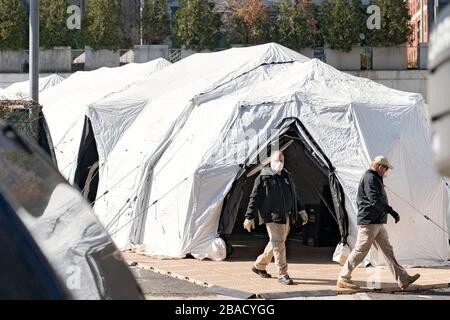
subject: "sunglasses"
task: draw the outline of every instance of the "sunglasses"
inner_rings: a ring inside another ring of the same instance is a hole
[[[381,165],[381,168],[382,166],[385,170],[386,171],[390,170],[389,169],[389,167],[385,165]]]

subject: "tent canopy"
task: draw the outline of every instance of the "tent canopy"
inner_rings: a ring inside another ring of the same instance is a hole
[[[19,82],[13,84],[2,90],[0,88],[0,99],[11,100],[29,100],[30,98],[29,88],[30,84],[28,79],[27,81]],[[61,76],[56,74],[51,75],[46,77],[41,77],[39,80],[39,92],[42,92],[61,83],[65,78]]]
[[[369,80],[352,76],[337,70],[316,59],[310,60],[278,44],[268,44],[255,47],[232,49],[216,53],[196,54],[166,68],[139,83],[90,105],[87,115],[91,121],[99,156],[99,187],[94,209],[121,248],[137,245],[147,255],[182,258],[189,253],[197,258],[224,259],[224,248],[216,237],[224,199],[248,163],[268,142],[279,138],[294,122],[312,154],[326,163],[343,191],[342,200],[348,219],[348,242],[352,246],[356,239],[356,195],[360,177],[368,167],[371,159],[380,154],[387,156],[396,167],[385,180],[390,203],[403,216],[400,224],[393,226],[391,219],[387,225],[399,262],[411,264],[433,264],[448,260],[448,238],[446,233],[424,218],[425,214],[446,230],[447,194],[442,179],[434,172],[423,98],[418,94],[396,91]],[[120,115],[132,114],[140,112],[123,128]],[[374,266],[384,261],[373,250],[368,258]]]
[[[111,94],[125,89],[132,84],[142,81],[171,63],[164,59],[158,59],[147,63],[139,64],[135,63],[129,64],[116,68],[102,68],[92,71],[80,71],[75,73],[68,78],[59,86],[45,91],[41,96],[40,100],[43,107],[43,112],[47,121],[55,148],[59,168],[62,174],[72,182],[73,182],[77,160],[79,147],[85,119],[85,115],[89,105]]]
[[[145,219],[146,214],[139,214],[145,208],[150,190],[154,186],[153,182],[146,183],[147,175],[152,182],[153,161],[156,164],[193,112],[202,102],[222,96],[224,91],[233,93],[241,83],[245,83],[251,74],[265,66],[269,67],[308,59],[289,49],[271,44],[256,47],[230,50],[207,54],[196,54],[166,68],[144,81],[94,104],[88,109],[98,148],[100,167],[98,195],[102,198],[95,202],[96,210],[113,232],[118,228],[115,241],[125,248],[129,242],[129,236],[132,228],[136,241],[140,236],[140,219]],[[110,134],[111,122],[104,119],[121,119],[113,115],[124,110],[132,110],[136,108],[142,110],[134,122],[120,137],[118,141],[114,135]],[[220,116],[224,111],[220,109],[212,110],[212,122],[218,118],[222,121],[227,121],[226,116]],[[138,215],[131,223],[127,223],[134,212]],[[263,73],[259,72],[261,82],[267,77]],[[209,131],[209,122],[200,125]],[[158,181],[158,187],[164,188],[166,184]]]

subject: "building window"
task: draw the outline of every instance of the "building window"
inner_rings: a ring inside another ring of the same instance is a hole
[[[417,32],[416,34],[417,38],[417,42],[420,42],[421,40],[420,36],[421,30],[421,26],[420,19],[417,23],[417,29],[416,27]]]

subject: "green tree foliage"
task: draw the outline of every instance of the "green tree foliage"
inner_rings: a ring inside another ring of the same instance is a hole
[[[95,50],[104,49],[116,50],[126,45],[121,28],[123,24],[123,13],[121,7],[121,0],[92,0],[87,2],[86,15],[87,15],[85,23],[87,23],[87,35],[86,44]]]
[[[248,44],[260,44],[270,41],[271,37],[271,23],[268,12],[268,8],[262,0],[226,0],[225,5],[224,20],[225,30],[227,37],[227,41],[231,43]]]
[[[309,0],[301,0],[294,4],[291,3],[286,0],[281,3],[278,9],[278,15],[276,23],[276,29],[277,41],[284,45],[293,49],[298,49],[318,46],[320,42],[317,16],[316,11],[316,6]]]
[[[40,46],[46,49],[50,49],[57,46],[70,46],[74,48],[83,47],[82,38],[82,32],[79,30],[70,30],[67,26],[67,19],[69,16],[67,13],[67,9],[70,5],[67,0],[40,0]]]
[[[221,31],[220,33],[221,21],[220,17],[215,8],[215,2],[212,0],[181,0],[181,6],[176,15],[173,30],[173,34],[177,43],[193,50],[200,51],[206,49],[212,50],[216,48],[221,38]]]
[[[28,17],[25,8],[20,0],[0,0],[0,50],[18,50],[27,48],[28,32]]]
[[[321,23],[325,44],[332,49],[347,52],[351,51],[353,45],[360,43],[360,30],[364,16],[362,15],[361,4],[359,0],[325,0],[322,5]]]
[[[149,44],[158,44],[163,43],[169,33],[169,18],[167,8],[167,0],[145,0],[144,4],[144,8],[142,16],[142,20],[143,36],[144,41]]]
[[[410,17],[408,3],[402,0],[373,0],[371,4],[376,5],[380,8],[381,14],[381,28],[371,30],[365,25],[364,33],[367,45],[376,46],[385,46],[385,47],[401,45],[407,43],[411,34],[412,30],[410,23]]]

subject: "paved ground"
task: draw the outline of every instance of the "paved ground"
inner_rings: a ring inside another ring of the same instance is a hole
[[[185,280],[177,279],[173,277],[142,269],[136,267],[132,267],[133,274],[135,275],[139,284],[144,292],[146,299],[151,300],[163,300],[167,299],[174,300],[229,300],[238,299],[227,296],[220,295],[210,292],[207,287],[197,285]],[[400,293],[357,293],[349,295],[314,296],[314,295],[295,297],[284,300],[450,300],[450,288],[444,289],[434,289],[414,292]]]
[[[161,260],[128,252],[123,253],[129,263],[135,263],[141,268],[191,282],[204,287],[209,287],[208,290],[220,295],[236,297],[242,299],[258,297],[269,299],[285,299],[305,297],[312,297],[319,298],[354,293],[350,290],[336,288],[336,279],[340,269],[339,265],[330,261],[334,248],[316,248],[301,245],[298,241],[287,241],[288,252],[289,272],[295,283],[293,286],[286,286],[278,283],[277,278],[267,279],[261,279],[249,270],[256,256],[264,249],[266,239],[259,237],[245,237],[234,242],[234,254],[229,260],[217,262],[207,260],[201,261],[195,259]],[[383,268],[357,268],[354,273],[354,279],[368,294],[357,293],[363,299],[373,294],[378,297],[380,292],[373,291],[392,292],[400,291],[389,271]],[[409,288],[408,292],[448,287],[450,280],[450,267],[441,267],[437,268],[419,268],[407,269],[410,274],[419,272],[422,276],[417,283]],[[276,274],[275,267],[272,262],[268,269],[268,273]],[[398,300],[402,298],[401,294],[396,296]],[[352,294],[352,299],[356,297]]]
[[[219,295],[209,291],[207,287],[197,285],[185,280],[181,280],[173,277],[146,270],[136,267],[131,267],[132,271],[142,289],[147,300],[155,300],[168,299],[172,300],[185,299],[192,300],[231,299],[231,297]]]

